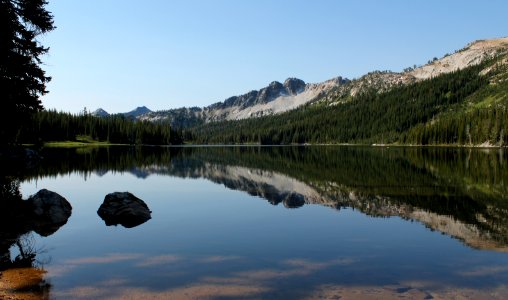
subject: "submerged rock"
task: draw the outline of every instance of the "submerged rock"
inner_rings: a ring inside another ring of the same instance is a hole
[[[131,228],[142,224],[151,219],[151,212],[145,202],[128,192],[115,192],[107,195],[97,212],[100,217],[104,220],[107,226],[115,225],[115,226],[119,224],[127,228]]]
[[[33,230],[42,236],[49,236],[58,230],[62,225],[66,224],[72,212],[72,205],[63,197],[56,193],[46,189],[42,189],[27,200],[28,208],[29,206],[34,217],[32,220],[33,224]]]

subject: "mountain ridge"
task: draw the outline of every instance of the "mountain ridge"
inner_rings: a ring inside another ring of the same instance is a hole
[[[358,78],[350,80],[339,76],[319,83],[306,83],[300,79],[290,77],[283,82],[273,81],[265,87],[258,90],[252,90],[244,94],[230,97],[221,102],[217,102],[204,107],[185,107],[141,113],[129,114],[138,120],[156,122],[167,122],[177,128],[186,128],[214,122],[248,119],[279,114],[292,110],[307,104],[320,103],[327,105],[336,105],[347,102],[357,95],[373,90],[377,93],[387,92],[395,87],[411,84],[476,65],[488,59],[507,52],[508,46],[508,36],[495,39],[477,40],[468,44],[463,48],[451,54],[446,54],[439,59],[435,58],[422,66],[406,68],[403,72],[383,71],[372,71]]]
[[[508,52],[508,37],[502,37],[502,38],[479,40],[471,42],[461,49],[456,51],[452,54],[446,54],[439,59],[435,58],[420,66],[406,68],[403,72],[383,71],[372,71],[356,79],[353,79],[350,84],[339,89],[334,90],[321,100],[333,105],[337,103],[336,99],[342,99],[337,102],[343,102],[347,96],[354,96],[373,88],[378,92],[385,92],[394,87],[415,83],[445,74],[464,69],[471,66],[479,64],[486,60]]]
[[[217,102],[203,108],[197,107],[185,107],[158,111],[142,115],[137,119],[145,121],[154,121],[156,122],[165,121],[176,127],[188,127],[193,125],[217,121],[232,120],[237,120],[274,114],[293,109],[316,99],[337,86],[346,84],[351,80],[339,76],[320,83],[306,83],[300,79],[291,77],[287,79],[282,83],[273,80],[269,85],[258,90],[252,90],[244,94],[230,97],[221,102]]]
[[[469,147],[508,147],[508,54],[507,48],[503,46],[490,55],[482,55],[482,59],[466,63],[464,69],[447,70],[435,76],[428,73],[429,78],[418,80],[410,74],[411,70],[401,73],[385,71],[372,72],[346,85],[335,89],[317,101],[296,109],[285,112],[273,117],[250,118],[245,120],[210,123],[189,129],[186,135],[193,144],[241,144],[248,143],[272,145],[277,144],[368,144],[383,145],[390,144],[413,145],[451,145]],[[408,78],[407,84],[400,80]]]

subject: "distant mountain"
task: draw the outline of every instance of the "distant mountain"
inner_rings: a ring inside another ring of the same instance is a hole
[[[154,112],[142,115],[138,119],[152,121],[167,121],[176,127],[187,127],[216,121],[233,120],[237,120],[270,115],[281,113],[295,108],[318,99],[333,89],[347,84],[351,81],[341,77],[337,77],[318,84],[307,84],[302,80],[295,78],[289,78],[282,83],[275,81],[271,82],[268,86],[258,90],[253,90],[243,95],[230,97],[222,102],[218,102],[203,108],[198,107],[173,109]]]
[[[137,118],[144,114],[146,114],[152,112],[152,111],[145,106],[141,106],[143,107],[138,107],[135,109],[131,111],[124,113],[118,113],[118,115],[123,115],[126,117],[130,117]],[[104,117],[112,115],[110,114],[103,109],[102,108],[98,108],[98,109],[91,113],[91,115],[99,117]]]
[[[93,116],[100,117],[105,117],[111,115],[108,112],[101,108],[99,108],[90,114]]]
[[[140,106],[142,107],[137,107],[137,108],[129,112],[125,113],[122,114],[127,117],[132,117],[136,118],[142,115],[152,112],[152,111],[145,106]]]

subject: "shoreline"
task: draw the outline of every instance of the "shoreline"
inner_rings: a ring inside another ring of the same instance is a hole
[[[20,299],[27,300],[49,299],[49,292],[51,285],[44,280],[45,270],[34,268],[16,268],[12,269],[8,269],[0,272],[0,299],[9,299],[16,300]]]

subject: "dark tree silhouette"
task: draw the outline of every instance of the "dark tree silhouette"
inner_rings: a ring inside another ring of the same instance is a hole
[[[0,114],[0,144],[11,144],[16,142],[16,135],[20,128],[33,112],[38,111],[43,108],[39,97],[47,93],[46,86],[50,79],[41,68],[41,56],[48,52],[48,48],[42,46],[37,38],[42,34],[54,29],[53,22],[53,17],[45,8],[48,2],[44,0],[0,0],[0,88],[2,107]]]

